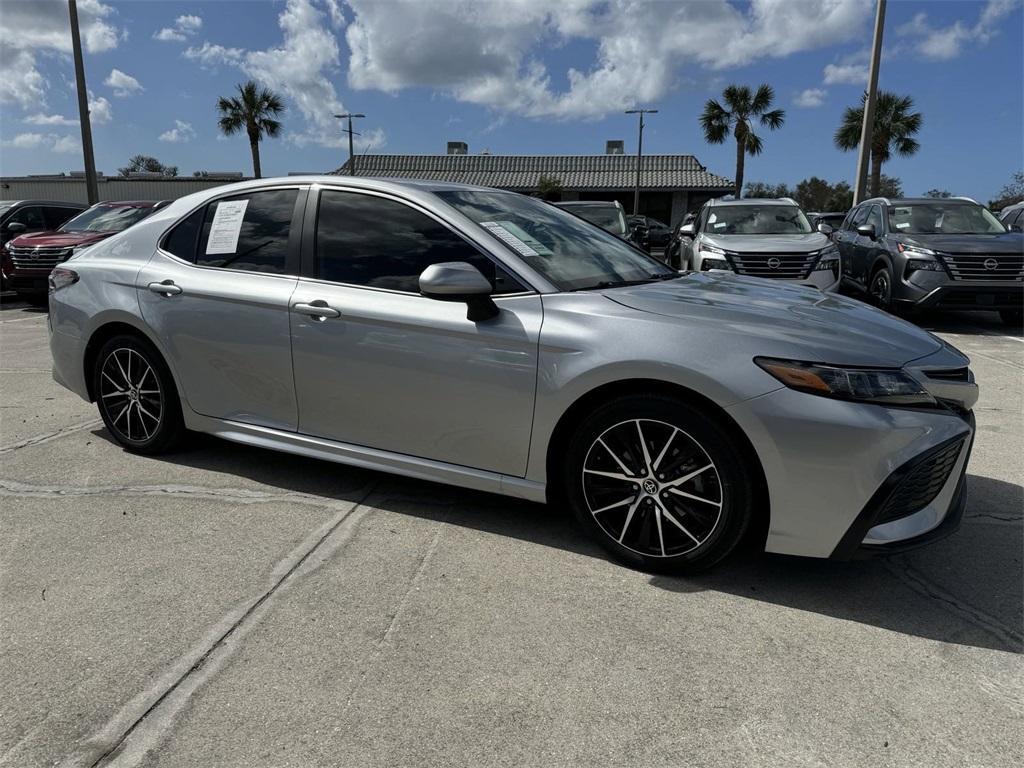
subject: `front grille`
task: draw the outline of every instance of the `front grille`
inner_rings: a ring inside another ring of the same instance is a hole
[[[933,449],[931,453],[922,458],[910,474],[899,484],[886,501],[874,523],[876,525],[906,517],[923,509],[935,499],[947,481],[963,448],[965,436],[946,445]]]
[[[736,272],[740,274],[766,278],[789,279],[803,279],[807,277],[818,258],[818,253],[785,254],[775,253],[730,253],[729,256],[733,263]]]
[[[8,246],[8,251],[14,266],[19,268],[40,269],[51,269],[69,258],[72,253],[72,248],[66,247],[14,247]]]
[[[954,280],[972,280],[1024,282],[1024,254],[940,254],[941,258]]]
[[[942,381],[963,382],[969,382],[969,370],[967,366],[959,368],[948,369],[925,370],[924,373],[928,378]]]

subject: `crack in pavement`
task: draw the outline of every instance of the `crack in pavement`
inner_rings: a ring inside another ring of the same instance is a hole
[[[91,428],[102,424],[102,419],[98,418],[94,418],[84,422],[43,433],[0,447],[0,454],[11,452],[23,448],[48,442],[55,439]]]
[[[96,768],[137,766],[142,763],[148,754],[162,742],[178,716],[199,689],[208,682],[241,647],[241,641],[258,625],[274,601],[291,583],[314,572],[355,535],[360,521],[374,509],[364,504],[377,486],[374,481],[357,501],[348,503],[271,570],[269,586],[255,599],[241,604],[224,616],[198,645],[178,658],[152,687],[136,695],[113,718],[60,763],[60,768]]]
[[[885,566],[889,571],[913,591],[938,603],[945,609],[972,625],[988,633],[1019,653],[1024,649],[1024,633],[1006,625],[1000,620],[962,601],[954,595],[928,579],[906,562],[903,557],[895,556],[885,559]]]

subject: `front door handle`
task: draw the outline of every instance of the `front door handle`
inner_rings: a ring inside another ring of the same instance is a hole
[[[337,318],[341,316],[341,312],[331,307],[323,300],[316,300],[306,303],[297,303],[293,305],[293,309],[298,313],[312,317],[318,321],[322,322],[329,318]]]
[[[147,285],[148,289],[153,292],[168,297],[181,294],[182,288],[174,284],[173,280],[168,279],[161,282],[152,282]]]

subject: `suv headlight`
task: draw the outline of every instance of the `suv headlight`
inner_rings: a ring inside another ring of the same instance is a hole
[[[717,247],[705,244],[701,244],[698,249],[698,253],[701,258],[701,270],[704,271],[715,269],[724,270],[732,270],[731,265],[725,257],[725,251]]]
[[[832,271],[838,275],[840,260],[838,247],[834,245],[828,245],[820,251],[820,257],[814,267],[814,271]]]
[[[898,250],[908,258],[916,258],[923,257],[927,258],[936,256],[936,252],[930,249],[919,246],[901,243],[897,243]]]
[[[808,393],[843,400],[893,405],[935,405],[936,401],[917,380],[901,369],[879,369],[844,367],[796,361],[758,357],[753,359],[757,365],[789,388]]]

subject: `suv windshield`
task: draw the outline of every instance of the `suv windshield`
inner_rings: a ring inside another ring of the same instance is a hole
[[[611,234],[587,223],[557,207],[533,198],[507,192],[441,191],[434,194],[461,213],[484,227],[514,253],[561,290],[575,290],[616,286],[678,277],[677,273]]]
[[[66,222],[58,231],[66,233],[77,232],[120,232],[153,212],[154,207],[112,206],[104,206],[100,205],[92,208]]]
[[[813,232],[810,224],[802,211],[797,206],[781,205],[717,205],[711,208],[707,219],[706,232],[713,235],[755,235],[804,234]]]
[[[994,215],[982,206],[965,203],[957,203],[929,202],[889,206],[888,211],[891,231],[898,234],[926,235],[931,234],[999,234],[1007,231]]]
[[[626,222],[623,212],[617,206],[610,204],[606,206],[594,205],[568,205],[562,204],[560,207],[614,234],[625,236],[627,232]]]

